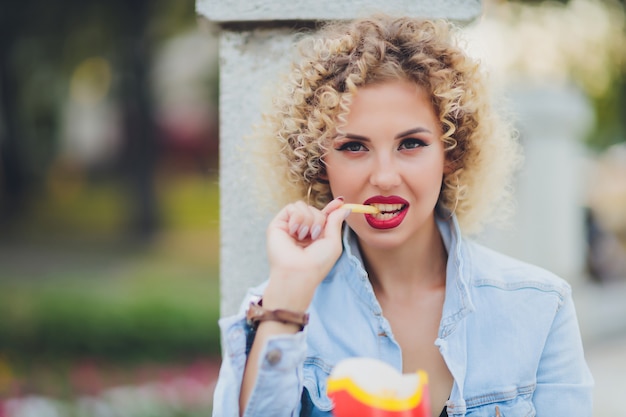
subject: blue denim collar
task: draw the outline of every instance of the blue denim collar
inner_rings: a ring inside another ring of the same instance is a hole
[[[469,289],[471,262],[467,249],[464,245],[457,219],[454,215],[449,214],[445,216],[436,215],[436,224],[441,234],[444,245],[448,253],[448,257],[446,273],[446,291],[439,337],[444,338],[454,331],[457,322],[473,310]],[[377,300],[365,269],[355,233],[346,225],[343,231],[343,243],[344,251],[339,261],[329,275],[329,279],[345,279],[359,297],[372,308],[375,314],[382,314],[381,308]]]

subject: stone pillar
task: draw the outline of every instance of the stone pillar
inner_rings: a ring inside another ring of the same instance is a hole
[[[219,25],[220,97],[220,214],[221,253],[220,257],[221,315],[229,315],[236,311],[248,287],[267,279],[267,263],[265,259],[265,227],[272,213],[262,211],[254,200],[252,189],[255,185],[245,159],[251,151],[243,148],[242,138],[251,133],[254,124],[259,122],[264,105],[271,99],[271,89],[279,74],[287,69],[296,32],[303,27],[311,27],[313,22],[335,19],[348,19],[379,11],[388,13],[437,18],[446,18],[459,22],[469,22],[481,14],[481,0],[392,0],[385,2],[373,0],[197,0],[196,7],[198,14]]]
[[[584,195],[588,173],[586,169],[584,139],[592,127],[594,118],[590,103],[581,91],[571,86],[529,84],[518,85],[510,96],[517,120],[520,137],[525,156],[524,166],[519,175],[516,186],[517,207],[511,230],[489,229],[482,239],[486,245],[515,257],[543,267],[561,276],[574,285],[583,281],[585,266],[585,230]]]

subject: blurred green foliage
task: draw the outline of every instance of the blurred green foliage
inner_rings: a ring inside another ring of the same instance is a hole
[[[175,358],[191,355],[199,356],[219,353],[219,339],[217,335],[216,322],[218,315],[216,291],[208,288],[216,285],[215,280],[206,279],[207,284],[194,282],[197,278],[178,278],[174,292],[168,278],[159,280],[153,276],[148,280],[140,275],[113,280],[100,280],[89,286],[77,284],[66,279],[55,281],[54,286],[4,285],[4,293],[0,297],[0,313],[4,318],[0,323],[0,349],[34,358],[39,357],[95,356],[109,358]]]
[[[181,177],[159,182],[158,193],[163,222],[162,231],[149,242],[133,242],[111,232],[111,225],[122,223],[123,215],[113,189],[109,186],[85,188],[72,199],[61,202],[43,201],[31,215],[19,240],[0,241],[0,354],[19,362],[37,359],[43,360],[94,357],[123,361],[152,359],[165,360],[219,355],[219,331],[216,323],[219,316],[218,237],[218,186],[213,178]]]
[[[625,71],[606,94],[593,100],[596,120],[595,129],[588,137],[587,144],[593,149],[601,151],[606,149],[613,145],[626,141],[626,119],[623,114],[626,108],[626,67]]]
[[[13,356],[43,359],[51,358],[90,357],[125,360],[130,359],[176,359],[219,354],[219,338],[216,322],[218,317],[217,280],[207,277],[202,281],[197,277],[170,277],[165,274],[161,277],[152,274],[148,277],[145,271],[114,279],[108,279],[89,277],[90,284],[62,277],[50,285],[15,284],[3,286],[3,293],[0,297],[0,314],[4,317],[0,324],[0,349]]]

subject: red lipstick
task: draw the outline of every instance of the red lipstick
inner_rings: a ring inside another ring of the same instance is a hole
[[[365,214],[366,220],[370,226],[376,229],[389,229],[394,228],[400,225],[408,212],[409,204],[406,200],[398,196],[375,196],[366,200],[363,204],[376,206],[382,212],[374,215],[370,214]]]

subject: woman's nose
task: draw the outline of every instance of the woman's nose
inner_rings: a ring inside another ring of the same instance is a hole
[[[397,166],[391,158],[386,157],[375,160],[370,177],[370,184],[376,187],[385,190],[389,190],[401,184],[401,176]]]

